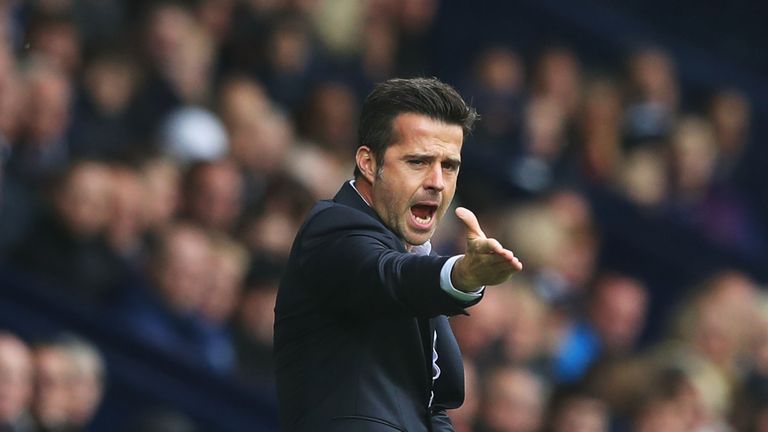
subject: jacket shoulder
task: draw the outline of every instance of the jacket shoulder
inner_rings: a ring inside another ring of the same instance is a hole
[[[310,212],[302,228],[303,236],[321,236],[343,231],[348,232],[360,232],[379,233],[383,235],[390,236],[396,240],[394,235],[381,221],[367,213],[355,208],[328,200],[324,200],[319,202]]]

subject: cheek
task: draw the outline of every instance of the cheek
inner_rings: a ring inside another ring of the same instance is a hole
[[[384,181],[386,182],[380,182],[374,193],[374,199],[377,203],[377,207],[382,208],[387,214],[395,214],[400,213],[404,204],[408,199],[405,195],[403,186]]]

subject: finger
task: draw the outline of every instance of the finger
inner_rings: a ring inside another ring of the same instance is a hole
[[[507,251],[508,253],[508,262],[512,267],[516,271],[522,271],[523,267],[523,266],[522,262],[509,251]]]
[[[480,227],[479,223],[476,217],[473,212],[463,207],[458,207],[455,211],[456,216],[464,223],[467,228],[468,232],[467,236],[469,239],[482,238],[486,238],[485,234]]]
[[[522,270],[522,264],[517,260],[511,260],[501,259],[500,261],[496,262],[488,267],[490,272],[496,274],[500,275],[505,274],[509,276]]]
[[[523,265],[521,261],[515,257],[513,257],[513,258],[510,262],[510,263],[515,270],[518,271],[518,272],[523,270]]]
[[[504,258],[507,264],[517,271],[522,271],[522,262],[516,257],[512,251],[505,249],[504,248],[501,252],[497,252],[498,255]]]
[[[503,253],[497,255],[503,260],[505,266],[512,267],[516,271],[522,270],[522,262],[516,257],[508,250],[504,250]]]
[[[468,252],[479,254],[496,254],[500,251],[503,251],[503,249],[499,243],[494,239],[479,238],[475,239],[470,238],[470,243],[468,243]]]

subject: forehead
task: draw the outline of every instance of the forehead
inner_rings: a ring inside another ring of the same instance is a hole
[[[461,126],[437,120],[425,115],[412,113],[405,113],[397,116],[393,121],[394,143],[389,147],[400,153],[416,152],[423,153],[442,153],[455,158],[459,158],[463,140],[463,130]]]

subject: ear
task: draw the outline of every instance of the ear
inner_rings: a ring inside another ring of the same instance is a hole
[[[361,146],[357,148],[356,157],[356,164],[362,175],[369,183],[373,183],[378,167],[374,156],[369,147],[365,146]]]

